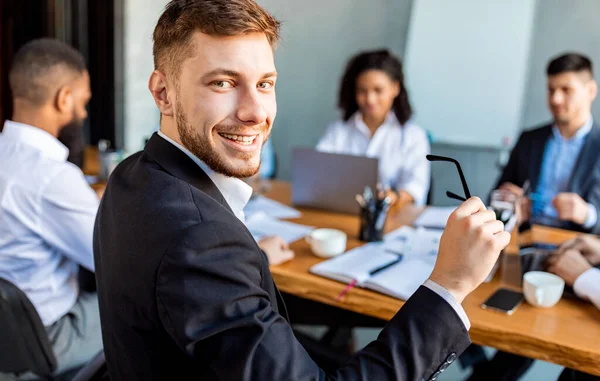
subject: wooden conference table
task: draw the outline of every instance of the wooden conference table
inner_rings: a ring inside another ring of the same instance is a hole
[[[518,258],[518,246],[515,237],[507,249],[494,279],[489,283],[484,283],[465,300],[463,304],[472,324],[470,332],[473,342],[512,353],[547,361],[600,376],[600,311],[588,303],[564,298],[553,308],[545,309],[535,308],[524,302],[511,316],[483,309],[479,306],[498,288],[504,286],[509,279],[515,275],[510,269]],[[357,288],[352,289],[340,302],[336,302],[336,297],[344,288],[345,284],[310,274],[308,268],[323,260],[313,255],[307,243],[301,240],[290,245],[296,254],[295,259],[285,264],[271,268],[274,279],[281,291],[299,297],[384,320],[390,320],[405,302],[375,292]],[[291,221],[315,227],[325,227],[338,229],[348,233],[348,249],[361,245],[357,238],[359,224],[358,217],[310,209],[301,209],[302,217]],[[532,230],[518,237],[521,243],[528,239],[546,243],[559,244],[575,236],[575,233],[551,228],[534,226]],[[410,206],[391,210],[386,226],[388,231],[413,222],[423,209]],[[291,189],[289,183],[274,181],[265,196],[289,205],[291,201]]]
[[[470,334],[474,343],[493,347],[508,352],[547,361],[600,376],[600,312],[590,304],[564,298],[551,309],[539,309],[524,303],[510,316],[480,308],[481,303],[498,288],[519,277],[519,270],[513,271],[512,266],[518,258],[518,246],[515,237],[507,249],[496,277],[489,283],[485,283],[462,302],[471,322]],[[279,290],[294,296],[383,320],[390,320],[405,302],[375,292],[357,288],[352,289],[340,302],[336,302],[336,296],[345,288],[344,284],[308,273],[309,267],[323,260],[313,255],[307,243],[301,240],[290,245],[296,254],[295,259],[283,265],[270,267]],[[309,209],[301,209],[302,217],[291,221],[311,226],[334,228],[348,233],[348,249],[361,245],[357,238],[359,224],[358,217]],[[528,238],[540,242],[559,244],[576,235],[572,232],[543,227],[536,227],[518,239],[522,242]],[[412,223],[423,209],[407,205],[402,208],[392,208],[385,226],[387,231]],[[291,205],[291,188],[289,183],[274,180],[265,196],[288,205]],[[84,173],[94,175],[98,173],[97,151],[87,148]],[[105,184],[95,184],[94,189],[103,188]]]

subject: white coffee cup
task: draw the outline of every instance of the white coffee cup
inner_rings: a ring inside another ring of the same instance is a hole
[[[548,308],[553,306],[561,299],[563,292],[565,283],[563,279],[551,273],[539,271],[532,271],[524,274],[523,281],[523,286],[525,298],[530,304],[536,307]]]
[[[327,258],[335,256],[342,253],[346,250],[347,234],[339,230],[323,228],[313,230],[306,238],[306,240],[309,244],[314,254],[320,257]]]

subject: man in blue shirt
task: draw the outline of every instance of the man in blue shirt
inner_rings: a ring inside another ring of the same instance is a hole
[[[600,209],[600,128],[594,123],[591,113],[591,106],[597,94],[597,85],[593,77],[592,63],[588,58],[579,54],[572,53],[562,55],[550,61],[547,68],[548,84],[548,106],[554,120],[552,124],[523,133],[512,151],[510,159],[496,187],[522,196],[524,182],[529,181],[532,193],[522,197],[518,211],[520,221],[549,224],[571,229],[600,233],[600,223],[598,213]],[[468,381],[516,381],[528,370],[534,360],[499,351],[491,361],[485,361],[474,366],[474,370]],[[586,375],[566,370],[560,380],[597,380],[594,376]],[[485,356],[480,347],[470,346],[468,352],[473,358],[477,354]]]
[[[589,58],[579,54],[569,53],[553,59],[547,67],[548,83],[548,105],[553,117],[553,123],[536,129],[524,132],[513,149],[510,159],[498,183],[497,188],[509,190],[519,196],[524,192],[521,187],[529,179],[532,193],[523,198],[519,209],[521,221],[527,220],[577,230],[600,233],[600,226],[598,214],[600,207],[600,164],[598,152],[600,148],[600,128],[594,123],[591,113],[591,106],[597,94],[597,85],[593,77],[592,64]]]

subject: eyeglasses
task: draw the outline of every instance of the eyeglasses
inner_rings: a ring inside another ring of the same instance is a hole
[[[442,156],[434,155],[427,155],[426,157],[430,162],[439,161],[445,162],[449,162],[453,163],[456,167],[461,181],[465,197],[460,196],[450,191],[446,191],[446,194],[449,198],[461,201],[465,201],[472,196],[470,192],[467,184],[461,167],[459,162],[452,158]]]

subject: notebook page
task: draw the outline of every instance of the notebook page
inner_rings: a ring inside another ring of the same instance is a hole
[[[405,258],[403,261],[382,272],[377,274],[369,279],[364,283],[364,287],[370,289],[392,296],[399,299],[406,300],[422,285],[432,272],[434,266],[434,262],[421,260],[416,258]]]
[[[369,278],[369,272],[377,268],[393,261],[397,258],[397,255],[385,252],[382,243],[370,243],[351,250],[346,253],[322,262],[312,267],[309,272],[347,283],[355,279],[360,284]]]
[[[447,221],[449,217],[456,208],[457,207],[427,207],[419,216],[414,222],[414,226],[431,228],[444,229],[446,225]]]
[[[406,256],[435,257],[439,249],[439,244],[443,231],[436,229],[415,228],[404,226],[387,234],[384,241],[385,245],[385,249]]]

